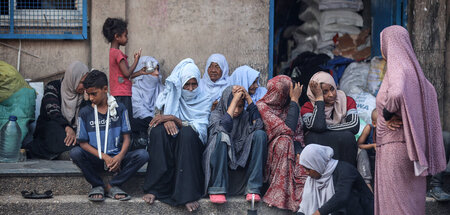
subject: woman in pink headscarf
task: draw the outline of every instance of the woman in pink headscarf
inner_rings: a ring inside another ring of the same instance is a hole
[[[381,33],[381,52],[387,63],[387,70],[376,100],[376,107],[379,117],[377,121],[377,144],[375,186],[375,214],[425,214],[426,175],[438,173],[445,169],[445,159],[443,141],[436,93],[434,88],[424,75],[413,50],[407,30],[400,26],[391,26],[384,29]]]

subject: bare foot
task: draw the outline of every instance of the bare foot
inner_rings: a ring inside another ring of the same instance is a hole
[[[146,194],[142,197],[145,202],[149,204],[153,204],[155,199],[155,195],[151,194]]]
[[[192,212],[197,210],[200,206],[200,204],[196,201],[192,202],[190,202],[185,204],[185,206],[189,212]]]
[[[95,194],[88,197],[91,197],[93,199],[97,199],[98,200],[103,199],[103,195],[99,194]]]

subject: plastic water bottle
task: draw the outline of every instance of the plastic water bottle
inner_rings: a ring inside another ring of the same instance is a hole
[[[15,116],[10,116],[8,122],[1,128],[0,133],[0,162],[18,162],[19,158],[19,154],[21,146],[21,131],[19,126],[17,122],[17,117]]]

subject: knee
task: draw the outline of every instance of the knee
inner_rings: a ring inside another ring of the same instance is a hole
[[[73,161],[77,161],[81,159],[82,159],[84,152],[84,151],[81,147],[77,146],[73,148],[72,148],[69,153],[71,158]]]
[[[148,152],[144,149],[137,149],[139,150],[135,150],[134,159],[140,162],[144,163],[148,161],[149,160],[149,156]]]

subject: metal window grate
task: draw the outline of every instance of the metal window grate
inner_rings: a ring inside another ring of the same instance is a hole
[[[0,0],[0,39],[87,39],[87,0]]]

